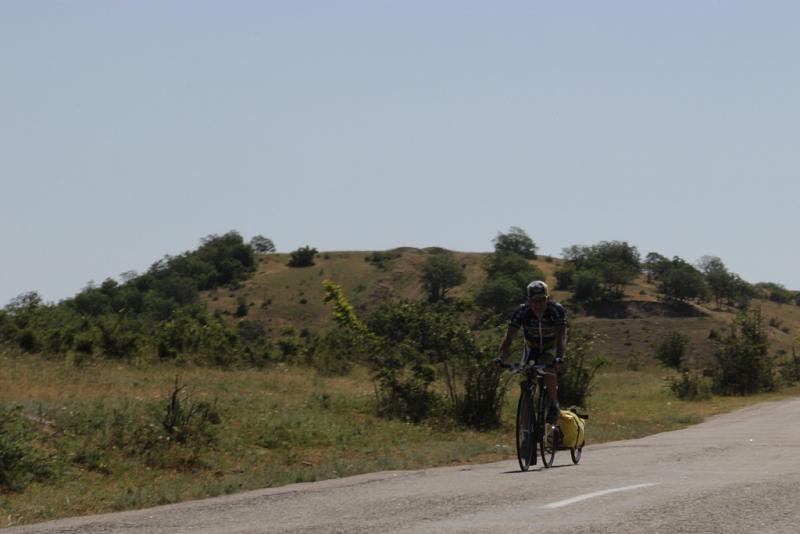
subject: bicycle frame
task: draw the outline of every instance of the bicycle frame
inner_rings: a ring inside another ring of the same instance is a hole
[[[520,395],[518,404],[516,432],[517,454],[520,466],[523,471],[527,471],[530,465],[536,465],[537,445],[545,467],[550,467],[553,463],[555,452],[558,446],[558,434],[555,426],[546,422],[546,411],[548,403],[547,387],[544,382],[544,376],[548,374],[547,366],[542,364],[537,365],[514,364],[502,366],[515,374],[522,374],[524,378],[520,384]]]

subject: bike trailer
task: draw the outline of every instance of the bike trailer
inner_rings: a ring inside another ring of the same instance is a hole
[[[571,410],[561,410],[558,423],[558,426],[561,432],[560,448],[566,449],[581,448],[585,443],[585,420],[589,416],[582,416]]]

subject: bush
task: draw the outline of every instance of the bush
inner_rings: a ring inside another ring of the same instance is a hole
[[[19,333],[18,340],[19,345],[22,350],[29,353],[37,353],[41,351],[42,345],[36,330],[28,328],[23,330]]]
[[[575,267],[571,265],[567,265],[555,271],[556,283],[556,289],[563,290],[570,290],[574,287],[576,271]]]
[[[135,435],[135,450],[146,458],[148,463],[162,467],[174,467],[195,465],[199,461],[201,453],[216,442],[217,436],[215,426],[221,422],[219,414],[211,403],[202,401],[195,402],[176,376],[174,386],[165,402],[151,406],[152,422],[143,426]]]
[[[334,304],[333,316],[348,343],[355,349],[350,354],[364,359],[370,369],[375,385],[377,411],[379,415],[419,421],[435,413],[446,414],[465,425],[486,428],[499,424],[498,406],[502,405],[506,387],[499,384],[499,374],[482,371],[489,359],[478,347],[473,334],[461,316],[465,310],[457,304],[432,305],[421,302],[403,302],[387,303],[370,316],[367,324],[360,321],[338,285],[325,281],[326,301]],[[445,383],[446,396],[441,395],[431,386],[438,379]]]
[[[237,306],[234,315],[239,318],[244,317],[249,313],[249,309],[246,298],[243,296],[238,296],[237,299]]]
[[[502,371],[486,364],[485,362],[475,362],[467,371],[464,384],[464,394],[455,407],[457,420],[468,427],[484,430],[499,427],[501,420],[501,412],[507,390],[508,381],[501,381]]]
[[[320,338],[312,359],[313,364],[323,375],[347,375],[352,369],[356,361],[363,360],[363,355],[360,351],[356,337],[349,331],[345,329],[336,329]]]
[[[589,332],[573,329],[569,336],[565,363],[559,374],[558,381],[558,395],[561,403],[566,406],[572,405],[585,407],[587,399],[591,395],[592,384],[598,370],[607,363],[605,359],[598,357],[590,358],[590,353],[593,343],[593,336]]]
[[[792,345],[792,356],[790,360],[784,364],[781,370],[781,374],[784,381],[791,385],[800,382],[800,355],[797,350],[796,346]]]
[[[686,350],[688,343],[688,337],[676,331],[671,331],[658,341],[655,350],[655,358],[668,367],[676,369],[681,369],[686,354]]]
[[[481,307],[491,311],[496,314],[508,314],[525,299],[524,286],[520,287],[515,281],[507,278],[499,278],[497,279],[489,280],[482,285],[474,299],[476,304]]]
[[[600,301],[604,296],[604,292],[602,286],[602,281],[600,275],[596,272],[592,270],[584,270],[576,273],[574,277],[574,288],[573,299],[577,301],[590,303]]]
[[[290,261],[288,262],[288,266],[296,268],[313,266],[315,264],[314,259],[318,252],[316,248],[312,248],[308,246],[304,246],[295,250],[291,254]]]
[[[30,483],[36,481],[46,481],[54,476],[50,460],[40,452],[32,445],[33,435],[21,413],[21,407],[7,408],[0,404],[0,490],[21,491]]]
[[[394,251],[375,251],[364,258],[365,262],[369,263],[379,269],[384,270],[388,269],[390,262],[402,255],[398,252]]]
[[[709,399],[712,395],[712,386],[709,380],[700,375],[691,373],[685,370],[680,376],[671,380],[670,385],[670,389],[676,397],[683,400],[700,401]]]
[[[773,360],[768,355],[768,342],[761,309],[741,312],[732,323],[729,333],[719,340],[715,355],[717,366],[714,378],[713,388],[715,393],[726,395],[746,395],[774,389],[775,383],[773,374],[775,365]]]

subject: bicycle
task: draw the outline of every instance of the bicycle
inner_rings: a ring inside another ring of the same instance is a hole
[[[557,426],[546,422],[546,413],[549,402],[546,386],[543,379],[545,375],[553,371],[546,371],[548,366],[541,364],[536,365],[506,364],[502,363],[500,367],[511,370],[513,374],[523,374],[524,378],[520,384],[520,395],[518,403],[516,421],[516,447],[519,464],[522,471],[527,471],[531,465],[536,465],[537,444],[545,468],[552,466],[556,452],[559,446],[560,432]]]

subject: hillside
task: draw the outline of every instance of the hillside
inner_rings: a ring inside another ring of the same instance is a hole
[[[307,352],[284,353],[280,341],[304,330],[317,335],[332,330],[332,307],[323,302],[323,279],[338,284],[361,318],[391,299],[424,299],[420,270],[426,259],[442,250],[405,248],[381,252],[329,252],[320,254],[312,267],[289,268],[289,254],[252,254],[237,234],[206,240],[199,251],[165,259],[145,275],[120,285],[110,280],[58,305],[44,305],[31,294],[0,314],[0,389],[0,447],[13,462],[0,465],[1,527],[67,516],[136,508],[286,484],[392,469],[408,469],[513,458],[516,388],[507,372],[490,389],[508,392],[499,400],[499,422],[482,428],[453,418],[460,413],[448,408],[443,376],[429,386],[441,401],[431,416],[416,423],[409,417],[380,411],[375,369],[364,362],[334,373],[324,366],[325,351],[311,353],[318,336],[308,336]],[[693,370],[706,368],[713,358],[712,330],[721,334],[737,314],[734,308],[715,310],[713,304],[672,306],[656,299],[656,287],[640,275],[625,287],[621,303],[588,312],[571,302],[572,293],[555,291],[554,296],[568,307],[572,328],[594,331],[594,344],[588,356],[604,356],[610,363],[599,370],[586,406],[591,416],[586,437],[590,445],[681,428],[710,416],[760,401],[798,393],[797,377],[776,391],[761,391],[752,396],[709,396],[700,403],[676,397],[667,385],[681,375],[655,361],[654,345],[672,330],[689,336],[688,363]],[[791,353],[800,330],[800,307],[757,298],[750,305],[761,307],[770,343],[769,354]],[[486,253],[451,252],[466,272],[466,281],[449,292],[453,297],[472,297],[484,283]],[[563,260],[542,257],[530,261],[553,287]],[[451,368],[486,370],[485,352],[471,351],[469,365]],[[275,343],[246,339],[247,325],[262,327]],[[438,345],[427,356],[453,355],[453,363],[462,364],[454,345]],[[499,319],[481,334],[495,344],[505,320]],[[448,329],[452,315],[436,323],[437,334]],[[351,355],[344,349],[333,356],[344,361]],[[426,307],[408,306],[415,314]]]
[[[256,273],[238,289],[209,291],[203,295],[211,309],[221,311],[233,322],[241,298],[249,309],[244,319],[263,322],[269,335],[277,338],[284,327],[291,326],[317,333],[329,329],[332,321],[330,307],[324,304],[322,281],[328,279],[340,285],[358,313],[364,315],[389,299],[424,299],[419,268],[428,256],[443,251],[437,248],[421,249],[406,247],[387,252],[397,255],[379,267],[366,260],[373,252],[357,251],[326,252],[320,254],[312,267],[290,268],[288,254],[259,254]],[[686,310],[662,303],[657,298],[655,285],[641,275],[626,287],[623,305],[591,314],[569,305],[570,292],[553,291],[554,298],[567,304],[573,326],[593,329],[597,334],[596,351],[614,361],[623,364],[651,356],[654,344],[668,331],[680,331],[690,338],[690,356],[698,368],[711,360],[714,349],[710,331],[724,332],[737,312],[732,306],[717,310],[713,302],[694,303]],[[771,352],[791,353],[793,343],[800,334],[800,306],[755,298],[750,304],[761,307],[767,323]],[[453,297],[472,296],[486,277],[481,265],[488,253],[450,251],[465,268],[466,282],[450,291]],[[544,273],[551,288],[556,286],[555,272],[564,261],[555,258],[541,257],[529,262]]]

